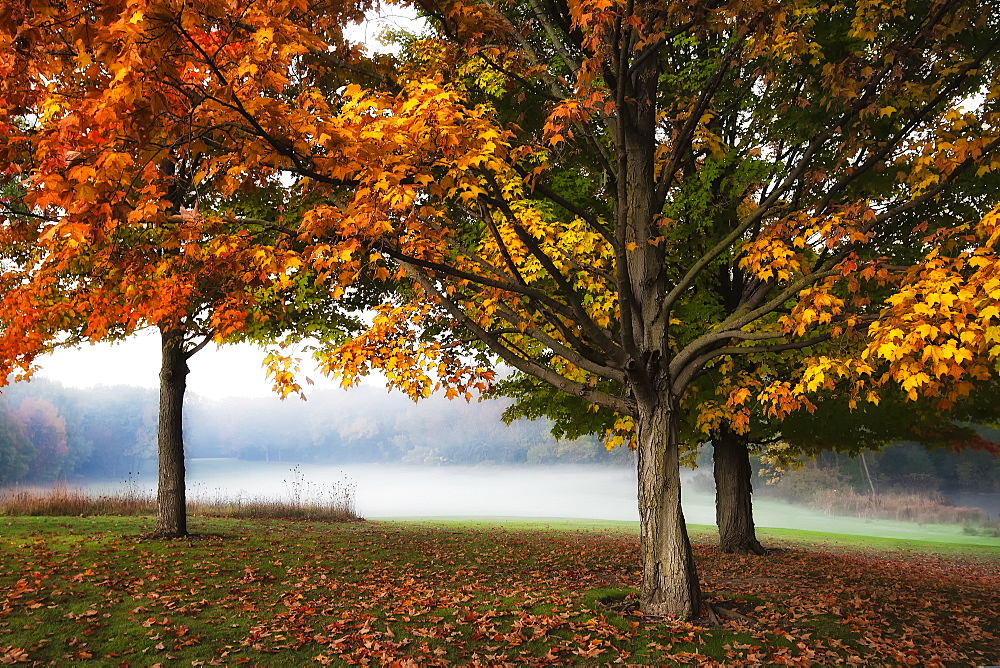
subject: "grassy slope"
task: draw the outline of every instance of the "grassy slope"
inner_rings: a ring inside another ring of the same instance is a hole
[[[727,621],[722,628],[643,618],[627,607],[638,578],[634,523],[561,520],[427,520],[343,524],[192,518],[191,527],[201,535],[190,540],[152,541],[136,537],[153,525],[149,518],[56,518],[0,517],[0,662],[71,662],[144,665],[173,660],[189,665],[297,665],[411,659],[420,665],[449,664],[681,663],[738,665],[795,661],[823,664],[844,660],[876,664],[945,662],[966,665],[1000,663],[1000,550],[987,544],[927,543],[782,530],[762,530],[763,541],[780,549],[767,558],[720,555],[710,527],[691,527],[704,588],[712,604],[739,612],[756,621]]]

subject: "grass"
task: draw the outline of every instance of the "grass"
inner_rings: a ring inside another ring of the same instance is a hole
[[[636,526],[630,523],[566,521],[395,521],[354,523],[197,517],[189,522],[195,537],[171,541],[139,539],[154,524],[150,517],[7,517],[0,518],[0,663],[67,663],[80,660],[105,665],[343,665],[400,661],[400,665],[600,665],[616,662],[651,665],[865,664],[980,665],[1000,663],[1000,551],[971,546],[929,544],[775,530],[761,531],[762,539],[779,550],[765,558],[720,555],[708,528],[693,528],[694,547],[707,600],[716,608],[735,611],[754,621],[722,618],[722,625],[644,618],[633,609],[639,577]]]
[[[803,547],[815,547],[827,550],[881,551],[889,553],[896,552],[918,552],[926,555],[951,556],[995,561],[1000,560],[1000,539],[990,537],[968,536],[957,533],[941,536],[926,540],[908,538],[904,539],[887,537],[817,532],[791,529],[766,528],[757,530],[757,537],[766,545],[782,545],[787,542]]]
[[[50,488],[37,488],[29,486],[18,486],[0,489],[0,516],[15,516],[19,515],[38,516],[147,515],[155,512],[155,498],[150,495],[143,495],[127,492],[98,495],[94,495],[62,483]]]

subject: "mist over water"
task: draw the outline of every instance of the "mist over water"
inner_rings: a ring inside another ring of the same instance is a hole
[[[628,467],[581,465],[515,466],[412,466],[385,464],[330,465],[254,462],[229,459],[195,459],[187,462],[189,498],[232,499],[314,497],[349,483],[354,488],[357,512],[366,519],[432,517],[481,517],[570,518],[638,522],[636,471]],[[839,517],[757,495],[753,503],[756,526],[895,538],[967,542],[960,526],[928,525],[897,521]],[[714,493],[706,483],[705,472],[685,473],[682,495],[685,518],[689,524],[715,525]],[[151,490],[155,488],[155,477],[129,483]]]
[[[638,521],[635,470],[624,467],[575,466],[412,466],[387,464],[324,465],[251,462],[203,459],[188,462],[188,494],[236,496],[286,498],[295,492],[296,485],[315,489],[337,484],[346,479],[354,486],[357,511],[366,518],[471,516],[554,517]]]

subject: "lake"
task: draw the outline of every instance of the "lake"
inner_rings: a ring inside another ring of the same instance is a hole
[[[208,497],[244,495],[271,498],[289,498],[297,492],[319,492],[347,481],[354,485],[357,512],[366,518],[469,516],[556,517],[637,521],[635,471],[630,468],[562,465],[539,467],[489,466],[470,467],[460,466],[437,467],[369,464],[339,466],[256,462],[221,459],[196,459],[188,461],[188,488],[193,496],[200,494]],[[698,522],[715,521],[710,499],[706,494],[711,517],[699,517]]]
[[[435,467],[371,464],[342,466],[255,462],[227,459],[195,459],[188,462],[188,493],[191,498],[282,498],[320,496],[346,481],[354,486],[357,512],[365,518],[450,517],[527,517],[638,521],[635,469],[621,467],[560,465],[529,467],[490,466],[468,467]],[[754,500],[756,526],[898,538],[965,542],[960,527],[830,516],[814,510],[763,497]],[[706,489],[704,476],[697,485],[691,474],[686,472],[682,497],[686,521],[693,524],[715,525],[714,494]],[[155,478],[138,481],[139,486],[153,490]]]

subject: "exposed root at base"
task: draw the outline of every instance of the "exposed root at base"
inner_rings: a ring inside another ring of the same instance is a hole
[[[722,617],[754,627],[759,626],[757,621],[738,612],[721,606],[717,604],[714,605],[706,600],[703,604],[714,627],[720,627],[724,625],[720,619]]]

